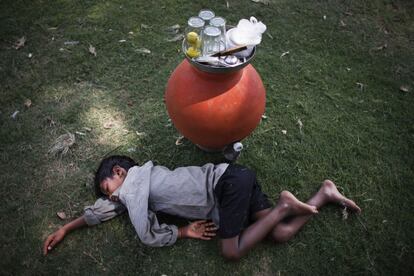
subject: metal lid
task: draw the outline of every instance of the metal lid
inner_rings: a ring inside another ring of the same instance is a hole
[[[211,23],[209,24],[215,27],[221,27],[225,26],[225,24],[226,22],[224,18],[220,17],[215,17],[211,19],[209,23]]]
[[[220,36],[221,32],[222,31],[218,28],[213,26],[209,26],[205,27],[205,28],[203,32],[204,34],[211,37],[215,37]]]
[[[200,28],[204,26],[205,24],[204,20],[199,17],[193,17],[189,18],[188,22],[188,26],[196,28]]]
[[[213,18],[215,15],[213,11],[206,9],[204,9],[200,11],[198,16],[202,19],[206,21],[207,21]]]

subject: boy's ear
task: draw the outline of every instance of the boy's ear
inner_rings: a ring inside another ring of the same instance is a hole
[[[124,169],[118,165],[115,165],[112,170],[113,171],[113,175],[115,175],[115,174],[119,176],[122,176],[124,174],[125,170],[126,169]]]

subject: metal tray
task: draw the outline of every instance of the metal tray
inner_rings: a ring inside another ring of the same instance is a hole
[[[228,73],[234,72],[239,70],[250,64],[250,63],[254,57],[256,52],[256,46],[254,47],[250,56],[246,58],[246,61],[242,63],[235,66],[230,67],[226,67],[216,66],[204,64],[197,62],[191,58],[186,55],[186,48],[185,50],[186,41],[187,40],[183,39],[182,46],[182,50],[185,56],[185,57],[193,66],[202,71],[210,73],[215,73],[219,74]]]

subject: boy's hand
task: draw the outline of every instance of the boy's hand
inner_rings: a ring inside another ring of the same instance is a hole
[[[46,256],[48,252],[49,251],[53,249],[55,245],[62,241],[66,234],[66,230],[63,228],[61,228],[47,237],[46,241],[44,243],[43,250],[43,254]]]
[[[209,240],[216,235],[215,231],[216,233],[217,228],[213,222],[207,222],[204,220],[200,220],[202,221],[196,221],[186,226],[179,229],[180,237],[183,238],[192,238],[196,239]]]

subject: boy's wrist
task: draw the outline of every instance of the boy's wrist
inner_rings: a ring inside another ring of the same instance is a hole
[[[186,237],[185,230],[186,230],[185,228],[187,227],[182,227],[178,228],[178,238],[179,238],[181,239]]]
[[[66,228],[62,227],[61,227],[55,231],[54,234],[61,237],[62,239],[67,235],[68,231]]]
[[[67,225],[65,225],[58,230],[60,231],[65,235],[69,232],[69,228],[68,230]]]

